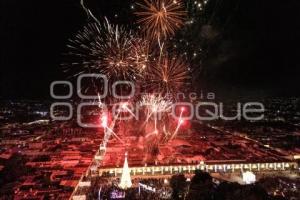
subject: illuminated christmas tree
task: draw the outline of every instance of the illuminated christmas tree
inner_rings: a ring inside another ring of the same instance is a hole
[[[121,180],[119,186],[119,187],[123,189],[127,189],[131,187],[132,185],[131,179],[129,165],[128,167],[127,155],[127,151],[125,154],[125,159],[122,172]]]

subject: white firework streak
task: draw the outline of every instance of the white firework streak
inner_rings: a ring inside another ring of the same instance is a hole
[[[91,17],[98,23],[99,23],[98,19],[94,16],[90,10],[91,9],[88,9],[85,5],[84,0],[80,0],[80,3],[82,7],[85,11],[89,17]]]
[[[154,120],[155,128],[154,132],[158,131],[157,130],[157,122],[158,114],[159,114],[170,111],[172,104],[172,102],[171,101],[164,98],[159,95],[148,94],[143,96],[141,102],[138,104],[141,106],[146,106],[147,108],[147,117],[145,121],[145,123],[147,123],[152,115],[154,115]]]
[[[114,118],[113,122],[108,126],[108,121],[107,123],[108,117],[105,115],[104,114],[105,120],[102,120],[104,131],[105,132],[104,139],[103,143],[106,148],[107,143],[112,135],[117,138],[117,139],[123,143],[125,142],[113,131],[115,124],[119,117],[120,113],[124,110],[128,112],[133,116],[135,117],[134,113],[128,108],[128,103],[122,103],[121,106],[121,108],[119,108],[115,117]]]
[[[166,112],[170,111],[172,104],[172,102],[171,101],[164,98],[159,95],[157,96],[152,94],[148,94],[143,96],[141,101],[139,103],[140,106],[146,106],[147,108],[147,120],[145,121],[148,121],[152,114],[153,115],[155,113],[159,113]]]
[[[170,139],[170,141],[174,139],[177,134],[179,130],[179,129],[183,123],[182,114],[183,114],[183,110],[181,110],[180,116],[178,122],[178,124],[175,130]]]

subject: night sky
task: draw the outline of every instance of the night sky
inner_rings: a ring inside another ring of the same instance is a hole
[[[300,96],[300,90],[299,42],[300,30],[300,0],[211,0],[209,1],[218,1],[219,9],[214,14],[214,19],[211,25],[219,28],[220,36],[213,46],[204,70],[199,76],[198,87],[207,90],[216,91],[220,94],[230,92],[244,94],[258,94]],[[52,81],[66,78],[60,65],[64,60],[63,54],[66,50],[67,40],[83,26],[87,20],[86,16],[80,5],[80,0],[28,0],[24,1],[16,0],[1,0],[0,11],[0,30],[1,40],[0,47],[1,51],[0,98],[7,99],[40,99],[49,98],[49,86]],[[100,18],[106,16],[113,22],[123,24],[133,24],[134,18],[130,9],[132,1],[122,0],[91,0],[87,3],[95,15]],[[201,27],[195,26],[195,30],[201,30]],[[220,58],[225,58],[221,63]]]

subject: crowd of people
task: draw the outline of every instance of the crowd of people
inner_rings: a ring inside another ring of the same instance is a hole
[[[123,190],[118,187],[119,179],[112,180],[107,178],[108,179],[97,179],[93,181],[93,186],[89,194],[88,199],[107,200],[114,199],[137,200],[141,199],[148,200],[171,199],[172,190],[169,185],[167,180],[163,179],[132,179],[133,187],[126,190]]]
[[[133,183],[132,187],[126,190],[123,190],[118,187],[120,180],[100,177],[93,181],[93,183],[87,199],[92,200],[111,200],[115,199],[134,200],[189,200],[234,200],[238,199],[243,200],[288,200],[293,198],[285,198],[278,195],[274,196],[269,194],[263,185],[266,185],[266,181],[263,181],[263,184],[259,182],[251,185],[242,185],[235,183],[223,182],[216,184],[214,180],[208,172],[197,171],[191,179],[187,179],[183,174],[174,175],[169,179],[160,179],[148,178],[133,179],[132,182]],[[293,187],[297,187],[297,185],[292,185]],[[281,185],[283,182],[281,179]]]

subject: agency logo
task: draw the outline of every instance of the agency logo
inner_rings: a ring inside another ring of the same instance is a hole
[[[265,106],[260,102],[251,102],[243,103],[237,102],[235,106],[235,112],[228,114],[223,103],[216,103],[211,101],[197,100],[196,93],[185,94],[181,93],[169,95],[165,95],[149,93],[138,93],[134,83],[130,81],[116,81],[110,85],[106,75],[100,74],[83,74],[77,77],[77,84],[75,88],[70,81],[53,81],[50,87],[50,95],[56,101],[51,105],[50,112],[52,120],[59,121],[66,121],[76,118],[78,125],[82,127],[92,128],[103,127],[103,116],[109,116],[113,120],[120,120],[124,121],[129,120],[141,120],[141,118],[151,119],[155,118],[155,121],[164,120],[164,115],[178,121],[178,123],[183,123],[186,121],[209,121],[220,120],[230,121],[237,120],[258,121],[264,119]],[[83,83],[83,79],[94,79],[101,80],[101,84],[102,92],[95,95],[89,95],[82,93]],[[63,95],[59,95],[55,93],[55,88],[63,86],[68,89],[67,93]],[[101,123],[89,123],[83,119],[89,117],[99,119]],[[80,99],[79,103],[70,103],[74,95],[74,87],[76,90],[76,96]],[[187,96],[194,102],[188,101],[178,101],[183,96]],[[123,87],[127,87],[126,94],[120,93],[119,88]],[[109,98],[113,103],[104,103]],[[212,93],[207,96],[214,97]],[[88,107],[89,111],[85,111]]]

